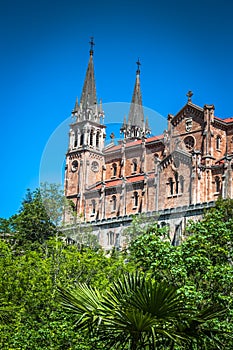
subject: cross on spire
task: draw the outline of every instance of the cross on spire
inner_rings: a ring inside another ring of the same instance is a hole
[[[94,41],[94,37],[92,37],[94,36],[90,37],[90,43],[89,41],[90,47],[90,55],[93,55],[94,49],[94,45],[95,45]]]
[[[140,68],[141,64],[139,59],[139,57],[137,62],[136,63],[137,65],[137,69],[136,73],[139,74],[140,74]]]
[[[188,98],[188,102],[192,102],[191,97],[192,99],[193,93],[190,89],[186,95]]]

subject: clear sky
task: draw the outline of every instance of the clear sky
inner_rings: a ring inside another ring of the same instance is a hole
[[[94,58],[97,93],[104,103],[116,105],[117,102],[130,103],[135,79],[136,61],[140,56],[141,64],[141,85],[144,105],[165,117],[152,118],[153,134],[161,133],[167,113],[175,114],[186,102],[186,92],[191,89],[194,93],[193,102],[201,106],[214,103],[216,110],[216,116],[223,118],[233,116],[233,99],[232,95],[233,73],[232,65],[233,49],[233,6],[230,0],[167,0],[162,1],[100,0],[96,1],[62,0],[2,0],[0,6],[0,77],[1,81],[0,102],[1,129],[0,136],[1,173],[0,190],[1,197],[0,208],[0,217],[8,217],[16,213],[25,194],[27,188],[35,189],[39,184],[41,170],[40,166],[41,158],[47,142],[47,149],[51,139],[51,134],[56,130],[62,134],[68,146],[67,127],[76,96],[80,97],[81,91],[89,56],[89,39],[92,35],[95,39]],[[55,158],[59,153],[63,159],[65,151],[56,139],[51,157]],[[121,123],[124,117],[119,110],[117,117],[106,116],[106,124]]]

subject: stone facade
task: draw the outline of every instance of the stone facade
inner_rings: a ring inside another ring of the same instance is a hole
[[[133,215],[144,213],[149,216],[157,215],[159,225],[169,224],[171,239],[176,245],[179,240],[187,221],[191,218],[199,219],[202,214],[204,207],[212,206],[219,196],[233,198],[232,172],[233,166],[233,118],[223,119],[217,118],[214,114],[214,105],[206,105],[202,108],[194,104],[191,99],[192,93],[187,94],[188,100],[185,106],[175,115],[168,114],[168,125],[163,135],[149,137],[150,131],[148,120],[144,118],[140,85],[140,75],[139,62],[130,110],[128,118],[124,120],[121,128],[122,140],[115,144],[105,145],[106,128],[104,124],[104,114],[102,110],[101,103],[97,103],[93,61],[93,50],[91,50],[86,76],[80,102],[76,101],[72,114],[74,121],[70,126],[69,141],[69,147],[66,157],[65,196],[74,202],[74,210],[84,223],[92,223],[93,231],[99,238],[100,243],[106,248],[123,245],[122,231],[130,224]],[[67,213],[65,219],[68,223],[70,218]]]

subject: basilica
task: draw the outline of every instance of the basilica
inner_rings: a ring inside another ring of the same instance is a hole
[[[150,136],[149,120],[145,119],[140,84],[140,62],[137,62],[136,78],[128,117],[123,119],[120,131],[122,138],[115,144],[113,135],[111,144],[105,145],[106,129],[101,102],[97,101],[93,59],[93,41],[91,45],[89,60],[80,101],[77,99],[72,113],[73,121],[70,126],[69,137],[69,146],[66,156],[65,179],[65,196],[72,201],[74,210],[85,225],[91,223],[93,233],[97,235],[99,242],[105,249],[118,248],[124,245],[124,229],[130,225],[133,216],[144,213],[145,216],[155,218],[160,226],[168,225],[171,241],[174,245],[179,244],[186,224],[191,219],[196,220],[200,219],[204,209],[213,206],[218,197],[233,198],[232,172],[233,168],[233,118],[221,119],[215,116],[215,110],[214,105],[197,106],[192,101],[192,91],[187,92],[187,103],[174,115],[168,113],[167,122],[167,128],[162,135]],[[72,220],[68,213],[65,218],[66,223]]]

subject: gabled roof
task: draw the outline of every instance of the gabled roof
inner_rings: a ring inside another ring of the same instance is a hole
[[[178,120],[181,114],[182,115],[184,111],[188,108],[193,108],[198,114],[202,114],[204,110],[203,108],[199,106],[194,104],[190,101],[189,101],[174,115],[176,116],[172,116],[171,123],[172,123],[176,122],[177,118]]]
[[[148,138],[145,140],[146,144],[161,140],[162,142],[164,135],[157,135],[159,136],[155,136]],[[142,145],[142,140],[136,140],[134,141],[126,142],[125,145],[126,148],[128,148],[140,145],[141,143]],[[109,147],[103,152],[108,153],[113,152],[121,149],[122,147],[122,145],[120,144],[118,145],[114,145],[111,147]]]

